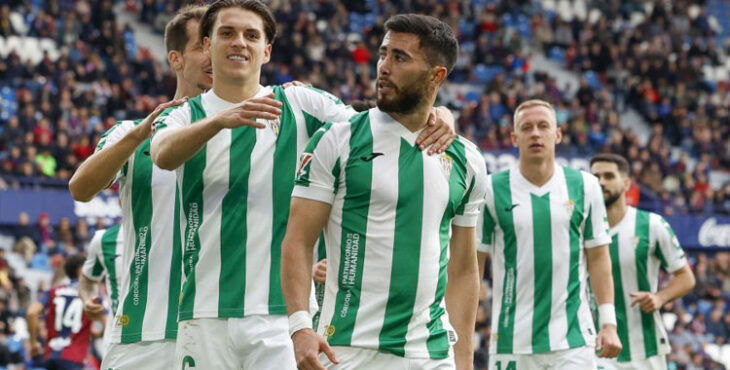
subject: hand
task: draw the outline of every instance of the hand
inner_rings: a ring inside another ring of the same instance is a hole
[[[618,356],[622,349],[622,345],[618,336],[615,325],[605,324],[601,329],[596,340],[596,351],[601,353],[597,357],[608,358],[614,358]]]
[[[223,128],[236,128],[242,126],[249,126],[257,128],[265,128],[266,126],[260,122],[256,122],[256,119],[274,120],[278,118],[281,113],[280,107],[282,107],[282,103],[274,99],[274,93],[261,97],[248,99],[230,108],[220,111],[215,117],[216,122]]]
[[[39,356],[43,353],[43,348],[40,342],[36,341],[35,342],[31,344],[30,352],[31,358]]]
[[[162,112],[171,107],[177,106],[186,102],[188,98],[186,97],[182,97],[184,98],[172,100],[162,104],[158,105],[144,120],[134,127],[130,134],[134,135],[140,142],[150,137],[154,129],[153,125],[155,120]]]
[[[456,133],[454,127],[454,118],[450,110],[444,107],[438,107],[432,109],[428,120],[426,129],[420,134],[416,141],[422,151],[429,146],[428,155],[436,153],[442,153],[449,147],[456,137]]]
[[[298,369],[303,370],[327,370],[319,360],[319,353],[323,351],[330,361],[335,364],[338,364],[334,352],[325,339],[319,336],[311,329],[301,329],[293,334],[292,337]]]
[[[655,311],[660,309],[664,303],[662,299],[657,295],[650,292],[645,292],[638,291],[630,293],[630,297],[632,297],[632,301],[631,306],[634,306],[638,303],[642,311],[646,313],[651,313]]]
[[[322,259],[313,266],[313,280],[318,283],[324,284],[326,279],[326,271],[327,263],[326,259]]]
[[[85,301],[83,307],[84,311],[89,318],[93,320],[101,320],[103,316],[104,307],[101,305],[101,301],[99,297],[93,297],[95,298]]]
[[[283,88],[286,89],[290,87],[299,86],[309,87],[312,86],[311,84],[302,82],[300,81],[295,80],[293,81],[287,82],[283,84],[282,85]]]

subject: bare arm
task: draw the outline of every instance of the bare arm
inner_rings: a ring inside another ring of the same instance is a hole
[[[91,200],[96,194],[110,185],[114,180],[117,174],[139,145],[143,142],[145,138],[137,126],[118,142],[95,153],[83,162],[75,172],[69,183],[69,189],[74,199],[78,201],[86,202]]]
[[[479,271],[479,277],[480,281],[484,279],[486,261],[489,253],[477,251],[477,260]]]
[[[475,323],[478,302],[479,284],[479,269],[477,265],[475,231],[474,227],[463,227],[453,226],[450,247],[451,256],[448,267],[448,280],[446,290],[446,305],[451,322],[457,332],[458,340],[454,347],[456,365],[457,369],[473,369],[473,349],[472,340]]]
[[[293,197],[291,202],[290,213],[286,235],[282,243],[282,260],[281,264],[282,282],[282,289],[289,314],[299,311],[307,311],[309,307],[309,299],[312,277],[313,246],[320,232],[324,227],[330,213],[331,205],[323,202],[301,198]],[[300,369],[324,369],[318,358],[319,351],[324,351],[335,363],[334,354],[324,338],[320,337],[311,329],[302,329],[292,334],[297,364]]]
[[[599,305],[607,303],[614,304],[614,290],[610,256],[608,246],[601,246],[593,248],[585,248],[588,272],[591,277],[591,287]]]
[[[301,198],[294,197],[291,202],[290,215],[286,235],[282,243],[282,260],[281,264],[282,278],[282,288],[287,307],[288,314],[298,311],[308,309],[312,275],[312,268],[313,252],[312,247],[315,243],[329,216],[331,205],[323,202]]]
[[[276,119],[281,113],[280,109],[281,103],[273,99],[273,93],[264,97],[248,99],[230,108],[223,110],[212,116],[185,127],[173,129],[168,133],[160,133],[158,138],[153,140],[150,150],[153,161],[158,167],[168,170],[174,170],[192,157],[212,138],[222,130],[228,128],[236,128],[244,125],[259,128],[265,128],[264,124],[256,122],[256,118],[271,120]]]
[[[659,309],[665,304],[677,298],[684,296],[692,290],[695,284],[695,277],[689,266],[685,266],[674,272],[671,280],[667,286],[663,289],[654,294],[650,292],[641,292],[639,291],[630,293],[632,300],[632,306],[639,304],[643,312],[651,313]]]
[[[599,307],[603,304],[614,304],[614,289],[609,250],[607,245],[585,249],[588,271],[592,289]],[[598,357],[617,357],[623,347],[618,337],[616,325],[610,324],[604,324],[600,329],[597,340],[596,345],[597,350],[602,350]]]
[[[673,277],[667,287],[659,291],[657,294],[663,303],[666,303],[683,296],[690,292],[695,287],[695,278],[693,273],[688,265],[685,265],[684,267],[674,272]]]
[[[80,274],[78,289],[79,296],[83,303],[84,310],[89,317],[93,320],[101,320],[103,315],[103,307],[100,303],[96,287],[97,283],[91,279],[87,278],[84,274]]]
[[[96,194],[110,185],[122,167],[140,144],[150,136],[152,121],[167,108],[183,103],[185,99],[178,99],[160,105],[141,122],[132,129],[119,141],[95,153],[83,162],[71,178],[69,184],[69,190],[75,200],[85,202],[90,201]]]

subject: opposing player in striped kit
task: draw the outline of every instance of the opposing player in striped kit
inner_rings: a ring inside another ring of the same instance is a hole
[[[416,148],[415,139],[422,129],[442,83],[452,68],[458,52],[458,44],[449,26],[433,17],[409,14],[392,17],[385,24],[386,34],[379,51],[377,90],[377,107],[361,113],[344,123],[328,123],[310,142],[300,162],[287,233],[283,245],[283,287],[290,317],[290,327],[299,369],[447,369],[472,367],[473,355],[472,340],[478,291],[475,239],[475,227],[486,184],[486,166],[476,146],[460,137],[441,156],[431,157]],[[326,290],[317,336],[307,318],[312,245],[324,226],[328,259]]]
[[[270,10],[261,2],[249,0],[223,0],[212,3],[201,21],[200,37],[213,66],[213,88],[158,119],[150,153],[156,164],[163,168],[176,169],[184,217],[184,280],[180,308],[175,368],[191,364],[203,368],[288,369],[296,367],[287,327],[286,311],[280,284],[280,245],[285,232],[298,155],[302,152],[310,136],[327,120],[345,120],[356,113],[330,94],[306,87],[265,87],[260,85],[261,66],[268,62],[276,32],[276,24]]]
[[[598,177],[603,190],[612,240],[610,246],[618,328],[618,334],[623,346],[617,359],[598,359],[599,369],[644,370],[658,370],[667,369],[666,356],[671,348],[659,312],[661,306],[690,292],[695,283],[694,275],[686,261],[685,255],[671,227],[660,215],[640,210],[626,204],[625,194],[631,183],[629,176],[629,164],[622,156],[607,153],[594,156],[591,160],[591,172]],[[660,266],[673,276],[666,287],[659,291],[658,284]]]
[[[86,257],[79,280],[78,293],[81,300],[88,303],[84,306],[84,310],[91,319],[101,320],[104,309],[98,300],[96,285],[101,283],[101,279],[106,277],[105,281],[106,291],[111,301],[109,313],[106,318],[106,322],[103,340],[104,355],[108,348],[114,320],[114,316],[117,308],[121,289],[121,279],[120,274],[123,270],[122,257],[124,248],[123,239],[123,231],[121,231],[121,225],[117,224],[106,229],[97,230],[89,243]]]
[[[490,369],[505,370],[540,369],[596,369],[594,347],[599,351],[601,357],[616,357],[621,349],[615,323],[610,259],[607,246],[610,242],[602,194],[597,179],[591,174],[558,165],[555,161],[555,145],[561,140],[561,131],[557,128],[555,112],[549,103],[539,100],[529,100],[519,105],[514,114],[513,144],[519,149],[519,165],[489,176],[484,209],[482,213],[480,253],[492,252],[493,290],[493,318],[490,342]],[[586,291],[588,272],[602,314],[600,330],[596,338]]]
[[[182,267],[182,248],[176,194],[175,173],[155,167],[149,155],[152,122],[164,109],[181,104],[185,97],[198,95],[212,84],[210,63],[197,40],[198,24],[206,7],[184,7],[166,27],[165,42],[168,53],[168,60],[177,76],[177,89],[173,101],[163,104],[143,120],[122,121],[107,131],[97,147],[97,151],[81,165],[70,182],[70,190],[76,200],[87,201],[118,178],[120,185],[124,248],[123,255],[122,290],[113,328],[109,350],[102,362],[103,369],[171,369],[174,356]],[[93,307],[96,303],[88,299],[84,305]]]

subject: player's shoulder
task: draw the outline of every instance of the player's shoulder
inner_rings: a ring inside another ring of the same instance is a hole
[[[457,136],[448,148],[446,149],[445,154],[456,159],[463,158],[466,164],[476,170],[480,167],[484,167],[486,173],[486,165],[481,151],[478,146],[463,136],[457,135]]]
[[[643,210],[636,208],[636,213],[642,215],[649,220],[649,225],[651,229],[658,228],[662,230],[671,227],[668,222],[663,215],[659,214],[659,213]]]
[[[284,87],[280,85],[274,85],[265,87],[275,94],[275,96],[282,96],[286,98],[286,102],[296,108],[300,108],[311,105],[311,103],[317,101],[324,102],[328,101],[335,104],[343,104],[342,100],[330,93],[312,86],[305,85]]]
[[[577,179],[581,180],[585,184],[584,188],[586,192],[590,191],[592,189],[597,186],[600,187],[598,179],[596,176],[589,172],[581,169],[571,168],[573,167],[559,165],[558,168],[560,168],[563,172],[566,177],[566,180]]]
[[[104,235],[108,229],[97,229],[99,230],[95,231],[91,239],[90,244],[90,248],[95,244],[100,244],[102,239]]]
[[[102,140],[114,135],[127,131],[132,128],[137,124],[137,120],[126,119],[124,120],[120,120],[116,121],[114,125],[113,125],[104,132],[101,137]]]
[[[463,136],[457,135],[447,150],[463,150],[467,156],[476,154],[481,156],[481,152],[477,145],[472,142]]]
[[[106,229],[109,232],[116,232],[118,233],[121,229],[121,224],[118,223],[111,226]]]

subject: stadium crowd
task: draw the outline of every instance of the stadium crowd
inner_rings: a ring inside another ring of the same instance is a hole
[[[720,63],[721,53],[703,9],[697,17],[690,17],[689,1],[674,1],[666,7],[656,6],[641,23],[633,25],[628,21],[630,9],[622,1],[603,1],[599,11],[604,15],[595,25],[579,18],[567,21],[552,13],[532,10],[530,1],[509,2],[489,1],[298,1],[275,0],[269,5],[274,9],[280,28],[271,63],[264,66],[261,83],[273,85],[298,79],[331,92],[347,101],[373,98],[376,50],[383,33],[383,21],[393,14],[412,11],[430,14],[448,21],[459,34],[461,51],[457,66],[439,101],[458,112],[458,130],[486,150],[510,150],[511,115],[518,103],[532,96],[553,102],[565,137],[558,152],[570,155],[590,155],[603,150],[625,155],[632,163],[633,176],[638,183],[633,190],[655,210],[665,214],[710,213],[730,215],[730,183],[714,190],[709,184],[709,171],[730,169],[729,82],[707,83],[700,67]],[[47,55],[38,66],[21,60],[16,52],[0,60],[0,97],[5,101],[0,108],[0,187],[63,186],[79,164],[92,153],[102,133],[117,120],[141,116],[174,94],[175,79],[149,51],[136,45],[133,28],[117,22],[112,0],[90,1],[45,0],[32,2],[8,1],[0,5],[0,36],[26,35],[53,38],[63,49],[61,57],[53,62]],[[730,252],[715,255],[693,254],[690,259],[698,283],[693,293],[664,308],[674,353],[668,358],[675,369],[713,368],[709,347],[730,343]],[[19,214],[19,227],[4,231],[16,240],[11,252],[31,267],[53,270],[58,277],[63,256],[84,249],[97,225],[89,227],[82,218],[73,227],[67,219],[54,229],[43,216],[36,223]],[[23,317],[32,296],[48,288],[41,285],[34,293],[10,266],[0,248],[0,366],[25,362],[27,349],[22,346]],[[531,54],[541,52],[584,76],[576,93],[572,95],[551,76],[529,71]],[[125,2],[125,9],[160,31],[184,1],[141,0]],[[484,285],[477,319],[475,368],[486,369],[491,310],[488,280]],[[651,136],[644,145],[635,132],[618,124],[621,111],[632,106],[651,124]],[[11,20],[11,11],[23,14],[24,27],[20,30]],[[478,93],[464,93],[457,86],[478,87]]]
[[[554,102],[565,137],[559,152],[570,155],[589,155],[601,150],[625,154],[631,161],[643,205],[667,214],[702,213],[730,214],[730,184],[712,189],[708,179],[710,170],[726,170],[730,164],[730,127],[726,107],[730,98],[727,81],[705,82],[700,66],[719,63],[720,56],[704,13],[690,20],[687,0],[655,7],[642,23],[632,26],[628,19],[628,10],[616,1],[601,5],[602,18],[593,26],[577,17],[568,23],[552,12],[542,12],[492,1],[457,2],[419,1],[402,3],[273,1],[271,5],[279,21],[280,33],[271,62],[264,66],[262,82],[271,85],[298,79],[332,92],[346,101],[372,98],[377,44],[383,33],[383,21],[396,12],[413,11],[427,13],[448,21],[459,34],[461,49],[459,62],[439,100],[459,112],[459,130],[486,150],[510,150],[511,114],[518,103],[531,95]],[[33,178],[68,179],[78,164],[91,154],[102,132],[120,118],[138,117],[171,96],[175,86],[172,74],[164,72],[164,61],[154,60],[148,50],[135,45],[133,29],[116,21],[111,0],[95,2],[48,1],[24,12],[28,35],[51,37],[65,48],[58,60],[45,59],[37,66],[24,62],[13,52],[0,62],[0,77],[6,90],[3,95],[14,103],[4,105],[0,139],[0,165],[6,185],[34,184]],[[531,54],[543,50],[585,76],[574,95],[548,74],[529,71]],[[146,1],[126,3],[126,10],[137,12],[139,20],[160,29],[182,2]],[[636,108],[652,126],[652,135],[644,145],[632,129],[620,127],[619,116],[628,105]],[[0,17],[3,35],[18,34],[9,18],[11,5],[4,5]],[[463,94],[455,86],[465,84],[483,91]],[[677,32],[690,38],[674,37]]]

